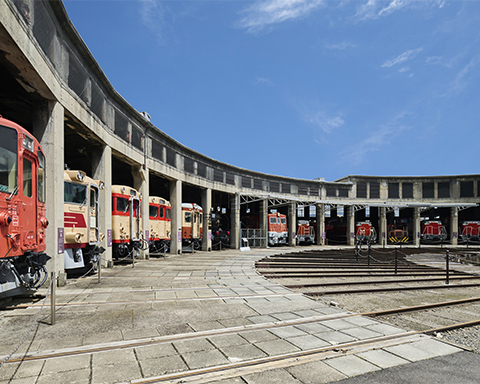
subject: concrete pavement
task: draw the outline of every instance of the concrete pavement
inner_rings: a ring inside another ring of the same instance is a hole
[[[42,304],[0,312],[0,323],[3,342],[0,346],[0,362],[15,349],[31,326],[32,331],[15,354],[0,370],[0,384],[85,383],[142,383],[146,382],[197,383],[286,383],[317,384],[385,375],[392,370],[400,374],[418,366],[440,360],[444,371],[448,371],[450,356],[468,356],[470,361],[478,360],[478,356],[428,336],[412,334],[377,320],[359,316],[293,292],[259,275],[254,268],[254,262],[269,255],[284,252],[289,249],[269,249],[255,249],[248,252],[229,250],[218,252],[200,252],[138,261],[133,268],[128,264],[102,270],[101,282],[94,276],[69,282],[67,286],[57,289],[56,324],[50,325],[48,302],[34,323]]]

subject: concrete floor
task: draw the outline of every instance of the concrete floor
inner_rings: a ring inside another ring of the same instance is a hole
[[[0,369],[0,384],[103,383],[183,382],[194,383],[291,383],[314,384],[348,380],[359,380],[403,368],[419,366],[419,372],[425,372],[422,365],[453,354],[459,356],[466,354],[473,362],[478,356],[425,335],[403,335],[405,331],[373,319],[361,317],[293,292],[259,275],[254,268],[255,260],[289,250],[279,248],[246,251],[200,252],[138,261],[132,269],[132,264],[118,265],[111,269],[103,269],[101,282],[94,276],[77,280],[69,280],[67,285],[56,290],[56,325],[50,325],[49,299],[39,314],[42,303],[0,312],[0,325],[2,340],[0,347],[0,362],[20,345],[19,349]],[[385,338],[366,345],[358,342],[379,337]],[[46,294],[47,290],[43,287],[39,293]],[[448,371],[447,365],[443,364],[443,371]]]

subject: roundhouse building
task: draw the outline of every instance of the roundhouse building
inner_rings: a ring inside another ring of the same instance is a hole
[[[63,272],[63,238],[64,218],[62,197],[64,192],[63,171],[66,163],[70,169],[78,169],[95,179],[104,181],[105,189],[99,200],[100,220],[99,227],[105,234],[102,244],[107,262],[112,259],[111,185],[129,185],[141,193],[143,201],[148,202],[150,194],[170,200],[172,225],[171,252],[181,254],[181,202],[194,202],[202,207],[208,225],[213,221],[215,215],[224,214],[228,218],[231,246],[267,246],[267,214],[273,210],[288,215],[288,242],[290,246],[296,245],[297,220],[309,220],[315,230],[315,244],[355,244],[355,224],[360,221],[369,221],[378,233],[377,244],[407,242],[419,245],[422,240],[422,225],[429,221],[440,221],[446,230],[445,243],[457,244],[461,239],[463,222],[480,221],[480,175],[466,175],[407,177],[348,176],[332,182],[321,179],[307,180],[269,175],[237,167],[212,159],[181,144],[150,123],[148,114],[137,111],[114,89],[70,21],[62,2],[35,0],[0,0],[0,70],[2,85],[0,96],[0,114],[26,128],[39,140],[46,154],[47,212],[49,223],[47,231],[48,245],[47,252],[52,258],[48,269]],[[202,250],[212,250],[211,226],[203,225]],[[148,204],[142,204],[142,228],[149,228]],[[403,236],[389,236],[403,230]]]

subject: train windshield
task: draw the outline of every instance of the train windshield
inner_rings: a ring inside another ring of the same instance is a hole
[[[17,151],[18,139],[16,130],[4,126],[0,126],[0,136],[2,139],[0,142],[0,192],[13,193],[17,187]]]
[[[152,218],[157,218],[159,215],[159,207],[150,205],[149,208],[149,216]]]
[[[171,209],[167,208],[166,211],[166,217],[167,219],[171,219]]]
[[[64,202],[69,203],[83,204],[86,203],[87,193],[87,186],[85,185],[68,182],[65,182],[64,193]]]
[[[116,200],[116,207],[117,211],[126,213],[129,212],[130,208],[129,199],[117,197]]]

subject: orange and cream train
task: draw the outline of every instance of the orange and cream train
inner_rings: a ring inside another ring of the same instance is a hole
[[[171,206],[170,202],[160,197],[151,197],[149,199],[149,222],[150,226],[149,239],[149,249],[152,253],[168,251],[170,247],[171,227]]]
[[[104,247],[99,247],[99,242],[104,239],[104,234],[100,232],[99,223],[99,197],[100,191],[104,189],[104,183],[99,180],[94,180],[81,171],[65,170],[64,175],[64,250],[65,268],[67,275],[72,274],[82,274],[95,270],[98,265],[101,253],[105,251]]]
[[[46,281],[47,276],[46,263],[50,257],[46,255],[46,229],[48,222],[46,218],[45,197],[45,158],[42,148],[36,139],[26,130],[17,124],[5,119],[0,116],[0,266],[0,298],[24,294],[34,291]]]
[[[144,244],[143,233],[141,223],[141,194],[135,189],[127,186],[119,185],[112,185],[112,236],[113,258],[117,260],[129,258],[138,254],[140,250],[144,248]]]
[[[271,245],[288,244],[288,237],[287,220],[286,215],[278,213],[274,213],[268,214],[268,244]]]
[[[199,249],[201,246],[203,235],[203,208],[195,203],[182,203],[182,244],[185,246],[191,246],[195,249]]]

